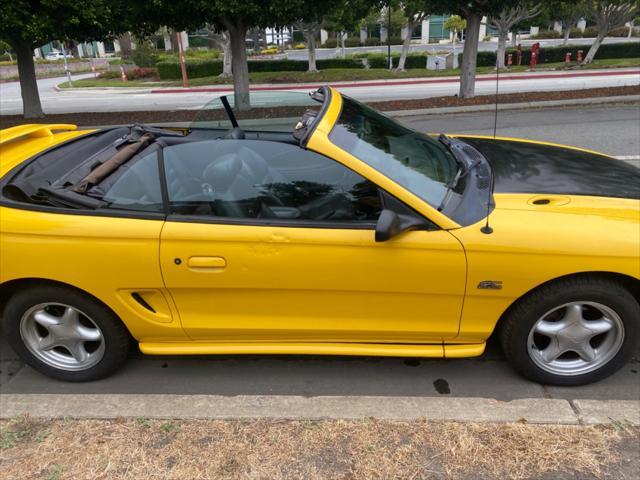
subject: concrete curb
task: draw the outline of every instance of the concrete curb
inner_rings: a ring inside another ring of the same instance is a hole
[[[40,418],[53,418],[106,419],[122,417],[201,419],[269,419],[273,420],[296,419],[359,419],[372,418],[402,421],[416,420],[506,423],[522,421],[539,424],[607,424],[615,422],[640,426],[640,401],[614,401],[543,399],[520,399],[507,402],[481,398],[342,396],[309,397],[295,396],[226,396],[204,395],[145,395],[129,394],[95,395],[9,394],[2,394],[0,398],[0,418],[9,419],[22,414]]]

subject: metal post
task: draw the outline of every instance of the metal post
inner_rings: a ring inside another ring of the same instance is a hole
[[[178,47],[180,63],[181,67],[182,79],[183,87],[188,88],[189,86],[186,68],[186,64],[185,59],[183,47],[182,45],[181,34],[180,32],[176,32],[176,39]]]
[[[391,12],[392,14],[391,7],[391,3],[389,0],[388,5],[388,15],[387,36],[388,56],[388,60],[389,70],[393,70],[393,66],[391,54]]]
[[[67,57],[66,54],[66,50],[63,42],[61,42],[62,48],[64,67],[67,75],[69,88],[70,87],[72,87],[72,80],[70,71],[68,67]]]

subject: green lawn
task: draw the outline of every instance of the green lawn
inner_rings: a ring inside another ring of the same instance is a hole
[[[328,83],[344,81],[417,78],[447,76],[455,76],[459,74],[459,70],[442,70],[438,71],[422,69],[410,69],[404,72],[390,71],[386,69],[328,69],[316,73],[300,72],[256,72],[250,74],[250,82],[254,84],[277,83]],[[167,81],[131,80],[125,83],[117,79],[85,79],[72,82],[74,88],[96,87],[152,87],[182,86],[181,80]],[[608,59],[596,60],[591,64],[580,67],[581,69],[636,67],[640,66],[640,57],[621,59]],[[190,79],[190,86],[201,86],[225,84],[233,83],[231,79],[214,76]],[[549,69],[563,69],[564,63],[539,64],[538,71]],[[503,70],[504,73],[511,72],[522,72],[528,70],[528,66],[522,65]],[[478,67],[477,73],[489,73],[496,70],[492,67]],[[59,87],[68,89],[68,82],[63,82]]]

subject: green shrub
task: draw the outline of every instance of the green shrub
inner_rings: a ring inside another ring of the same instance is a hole
[[[99,79],[113,79],[120,78],[122,74],[118,71],[105,71],[101,73],[98,76]]]
[[[268,72],[291,71],[306,71],[308,68],[308,61],[300,61],[283,59],[281,60],[252,60],[248,61],[248,66],[249,72]]]
[[[145,43],[141,43],[137,45],[136,49],[132,51],[131,58],[135,64],[139,67],[147,68],[151,67],[155,67],[158,62],[158,55],[156,50],[152,48],[149,44]]]
[[[611,30],[608,34],[608,36],[613,37],[619,37],[625,38],[623,37],[628,37],[629,31],[629,27],[624,26]],[[632,29],[632,37],[636,37],[640,36],[640,33],[636,28]]]
[[[375,69],[388,68],[388,58],[386,57],[380,56],[376,56],[374,57],[369,57],[368,62],[369,68]]]
[[[131,64],[135,63],[131,60],[127,59],[112,59],[108,60],[109,65],[124,65]]]
[[[158,68],[134,68],[127,71],[126,72],[127,77],[129,80],[133,80],[145,78],[158,78]]]
[[[539,31],[539,33],[530,37],[533,39],[558,39],[562,37],[561,33],[555,30],[546,30],[544,31]]]
[[[361,43],[359,38],[357,37],[350,37],[346,39],[345,40],[345,47],[357,47],[361,46]]]
[[[403,39],[400,37],[391,37],[390,40],[392,45],[399,45],[403,44]],[[387,44],[386,40],[383,44]]]
[[[352,58],[350,59],[335,58],[331,59],[321,59],[316,61],[317,66],[319,70],[326,69],[360,69],[364,68],[364,64],[361,60]],[[306,64],[308,62],[302,62]]]
[[[335,38],[328,38],[322,45],[323,48],[336,48],[337,46],[337,39]]]
[[[406,59],[405,66],[406,69],[422,69],[426,68],[427,57],[424,55],[408,55]]]
[[[296,50],[303,50],[307,48],[307,46],[303,43],[297,43],[299,44],[295,44],[293,48]]]
[[[378,46],[382,43],[380,43],[380,39],[375,37],[371,37],[366,39],[364,45],[367,46]]]
[[[570,31],[570,38],[581,38],[583,37],[583,33],[581,29],[577,28],[572,28]]]
[[[187,74],[189,78],[198,78],[202,77],[220,75],[223,69],[223,62],[218,60],[202,61],[189,60],[186,63]],[[182,77],[180,63],[168,61],[164,61],[157,64],[158,77],[163,80],[167,80],[178,79]]]
[[[584,29],[583,33],[583,37],[586,38],[593,38],[597,37],[598,33],[598,28],[594,26],[592,26]]]

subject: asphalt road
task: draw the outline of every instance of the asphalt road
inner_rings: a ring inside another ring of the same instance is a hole
[[[224,357],[145,357],[135,353],[124,369],[108,379],[87,384],[67,384],[48,379],[24,366],[0,336],[0,392],[7,393],[156,393],[238,395],[294,395],[313,396],[332,395],[457,396],[495,398],[501,400],[524,398],[543,398],[640,399],[640,354],[619,372],[608,379],[590,386],[571,388],[545,387],[522,379],[509,368],[496,345],[492,343],[483,357],[475,359],[446,360],[340,357],[270,357],[266,356]],[[640,108],[636,105],[584,108],[571,108],[506,112],[500,113],[498,134],[555,141],[599,150],[615,155],[640,155]],[[492,132],[492,115],[483,114],[416,117],[404,120],[423,131],[443,131],[485,134]]]
[[[38,80],[41,101],[45,113],[101,112],[124,111],[198,109],[223,94],[219,92],[205,92],[201,91],[161,93],[150,93],[149,89],[100,90],[84,89],[58,91],[53,87],[66,80],[63,76],[53,79]],[[567,91],[592,88],[639,85],[640,81],[638,69],[590,70],[588,76],[566,76],[567,72],[539,72],[522,77],[503,75],[499,82],[499,93],[513,93],[535,91]],[[459,89],[458,77],[431,79],[421,79],[421,83],[398,83],[358,86],[339,86],[340,91],[362,101],[397,100],[434,97],[457,94]],[[20,88],[18,82],[0,83],[0,114],[22,114],[22,100],[20,96]],[[493,75],[479,75],[476,84],[476,95],[494,94],[496,90],[496,83]],[[283,89],[307,92],[313,87],[308,86],[288,87],[283,85]],[[82,74],[73,78],[84,78],[88,74]]]
[[[598,151],[614,156],[633,156],[640,157],[640,104],[628,105],[598,105],[583,107],[567,107],[551,109],[539,109],[504,111],[498,111],[497,136],[520,137],[534,140],[545,141],[577,146]],[[487,135],[493,135],[494,112],[482,112],[478,113],[450,115],[435,115],[404,117],[399,119],[414,129],[424,132],[438,133],[442,132]]]

